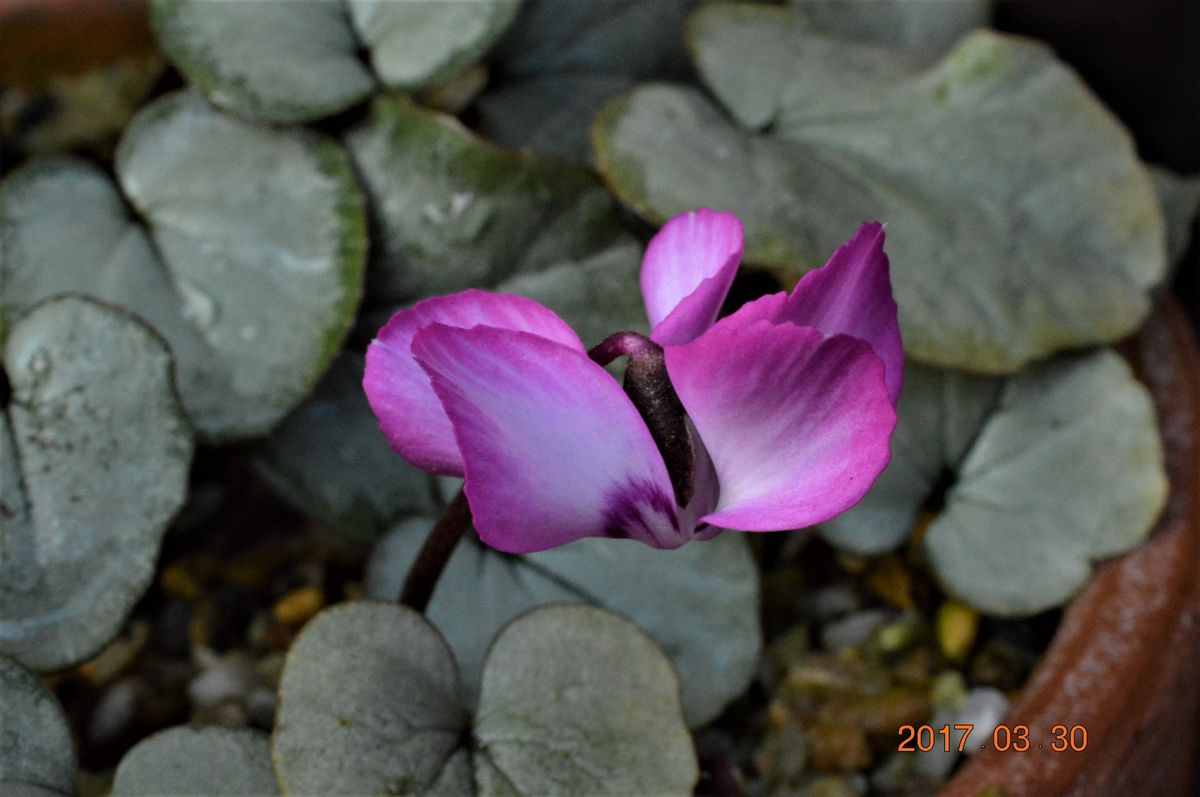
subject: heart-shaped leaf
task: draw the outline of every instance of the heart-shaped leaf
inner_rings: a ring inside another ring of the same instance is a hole
[[[321,522],[339,537],[353,544],[371,543],[400,517],[436,512],[435,488],[430,475],[406,463],[389,448],[362,390],[364,359],[360,354],[345,351],[334,363],[313,394],[268,437],[256,464],[270,485],[292,505]]]
[[[736,125],[697,91],[665,85],[647,85],[605,107],[594,128],[595,160],[611,186],[635,209],[656,223],[702,204],[738,213],[747,227],[747,261],[797,274],[818,265],[867,217],[888,221],[888,249],[906,349],[917,360],[976,371],[1009,372],[1052,352],[1120,338],[1135,328],[1150,310],[1149,292],[1166,273],[1163,220],[1147,171],[1137,159],[1130,138],[1076,76],[1040,44],[988,32],[973,33],[928,69],[907,54],[818,35],[786,8],[718,3],[703,7],[690,19],[689,34],[702,78],[731,113]]]
[[[432,0],[381,2],[374,0],[261,0],[249,3],[196,0],[154,0],[153,19],[162,48],[190,82],[213,103],[252,120],[289,123],[314,120],[347,109],[370,95],[377,81],[404,90],[420,88],[472,63],[500,36],[517,11],[521,0],[477,0],[455,3]],[[366,48],[374,75],[359,58],[359,50]]]
[[[207,2],[203,0],[155,0],[152,5],[154,25],[162,48],[191,83],[213,103],[248,118],[274,122],[301,122],[335,113],[356,104],[371,92],[375,81],[356,55],[358,43],[342,0],[259,0],[255,2]]]
[[[178,797],[266,797],[279,794],[272,765],[269,737],[257,730],[204,726],[177,726],[157,733],[139,742],[122,758],[114,777],[112,797],[158,797],[163,794]]]
[[[263,434],[305,395],[332,358],[352,320],[360,296],[365,255],[365,215],[362,198],[345,155],[332,141],[306,131],[260,128],[223,115],[192,94],[174,94],[145,109],[125,135],[118,154],[118,170],[128,199],[139,209],[151,235],[130,214],[118,189],[96,168],[76,160],[31,161],[0,183],[0,232],[8,245],[2,269],[5,285],[3,316],[62,291],[78,291],[121,305],[143,316],[169,341],[176,357],[181,398],[198,431],[209,441]]]
[[[14,326],[5,344],[4,365],[14,394],[0,433],[0,458],[4,463],[0,492],[4,497],[0,590],[4,616],[0,623],[0,646],[35,667],[52,668],[78,660],[105,642],[151,577],[159,539],[184,497],[192,449],[191,436],[171,386],[170,355],[160,338],[129,315],[80,298],[62,298],[40,305]]]
[[[443,572],[427,610],[428,617],[441,629],[461,664],[470,689],[482,669],[490,640],[505,623],[534,606],[562,602],[582,602],[601,606],[628,616],[646,630],[672,659],[682,678],[684,706],[689,724],[695,728],[709,721],[748,686],[756,671],[761,644],[758,610],[758,573],[744,536],[726,533],[716,539],[670,551],[656,550],[634,541],[590,539],[549,551],[515,557],[485,547],[471,534],[459,544]],[[401,524],[380,543],[368,564],[366,589],[370,596],[394,601],[432,522],[416,518]]]
[[[551,0],[529,0],[497,46],[493,57],[497,79],[477,101],[482,128],[488,137],[508,147],[531,149],[539,153],[583,163],[589,156],[588,132],[592,119],[606,101],[631,87],[638,80],[685,78],[689,68],[682,27],[691,0],[573,0],[568,4]]]
[[[1087,582],[1093,562],[1130,550],[1146,537],[1166,503],[1168,485],[1152,399],[1121,358],[1109,350],[1040,364],[1008,381],[997,405],[959,468],[956,482],[947,495],[945,508],[929,530],[924,542],[932,567],[947,590],[975,606],[996,615],[1026,615],[1063,603]]]
[[[1161,442],[1151,399],[1120,357],[1108,350],[1041,363],[1006,381],[915,367],[908,368],[891,464],[859,505],[821,530],[836,545],[860,553],[879,553],[899,545],[911,533],[917,513],[939,489],[946,489],[943,505],[923,541],[933,569],[947,590],[974,606],[994,615],[1027,615],[1064,603],[1086,582],[1094,562],[1131,549],[1146,537],[1166,502],[1167,487]]]
[[[470,65],[488,49],[511,23],[521,4],[521,0],[473,0],[469,2],[446,3],[441,0],[410,0],[403,2],[388,0],[347,0],[353,23],[369,52],[373,68],[384,84],[394,89],[415,90],[447,76]]]
[[[77,765],[71,734],[62,710],[53,696],[39,680],[15,662],[0,656],[0,792],[11,797],[57,797],[74,794]]]
[[[595,607],[559,606],[535,610],[513,621],[498,635],[484,669],[479,708],[472,723],[462,703],[460,677],[450,649],[431,625],[410,608],[360,601],[326,610],[307,626],[289,652],[280,687],[280,705],[273,742],[276,772],[284,793],[351,794],[382,793],[429,794],[689,794],[697,776],[695,754],[680,712],[677,679],[669,663],[650,639],[627,621]]]
[[[59,669],[87,658],[109,641],[151,580],[162,534],[185,498],[192,451],[192,435],[172,388],[170,354],[160,337],[128,314],[81,298],[65,297],[40,304],[12,328],[4,346],[4,368],[12,388],[12,402],[0,415],[0,617],[0,651],[37,670]]]
[[[503,150],[475,137],[453,118],[420,109],[402,98],[377,99],[369,118],[349,132],[345,140],[365,182],[378,232],[369,280],[372,301],[392,304],[474,287],[494,288],[519,275],[541,274],[545,284],[530,278],[520,287],[542,289],[538,299],[608,287],[611,291],[590,293],[591,315],[612,317],[605,333],[623,328],[626,315],[636,302],[638,322],[644,323],[637,284],[635,248],[622,226],[611,197],[588,171],[522,152]]]

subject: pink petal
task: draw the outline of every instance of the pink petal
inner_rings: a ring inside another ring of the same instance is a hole
[[[821,522],[855,505],[890,460],[889,439],[897,418],[885,385],[883,363],[866,342],[844,335],[826,336],[816,329],[758,320],[743,325],[730,316],[688,345],[665,347],[667,373],[713,461],[721,490],[716,510],[701,520],[716,526],[747,531],[768,531],[800,528]]]
[[[382,429],[393,449],[414,465],[436,473],[462,476],[463,463],[450,421],[431,386],[427,374],[414,360],[411,348],[414,336],[420,329],[433,323],[465,328],[479,325],[525,331],[554,341],[581,352],[586,351],[577,335],[554,313],[531,300],[516,296],[469,290],[457,294],[425,300],[394,314],[368,348],[363,384],[369,403],[380,421]]]
[[[413,340],[413,353],[427,373],[449,417],[464,460],[466,492],[481,539],[505,552],[536,552],[590,536],[633,537],[658,548],[674,548],[691,536],[680,532],[671,484],[662,458],[637,411],[613,377],[576,348],[524,332],[483,327],[461,329],[435,324],[420,331]]]
[[[866,340],[885,364],[888,393],[894,406],[900,394],[903,378],[903,353],[897,313],[889,275],[889,262],[883,248],[885,236],[883,224],[865,222],[848,243],[837,249],[824,267],[808,273],[799,282],[789,297],[786,310],[777,319],[815,328],[830,336],[842,333]]]
[[[742,255],[744,238],[742,224],[734,214],[702,209],[673,217],[650,241],[643,259],[641,274],[641,287],[652,331],[651,338],[661,344],[682,344],[690,341],[712,325],[728,292]]]

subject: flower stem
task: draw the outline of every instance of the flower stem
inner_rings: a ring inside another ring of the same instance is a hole
[[[604,366],[621,356],[628,356],[632,359],[640,357],[651,356],[656,353],[661,355],[661,347],[645,336],[634,332],[619,332],[611,335],[591,349],[588,353],[590,358],[598,364]]]
[[[417,555],[409,571],[400,594],[399,602],[420,612],[424,613],[444,569],[458,543],[471,524],[471,511],[464,492],[461,488],[445,509],[441,517],[433,527]]]

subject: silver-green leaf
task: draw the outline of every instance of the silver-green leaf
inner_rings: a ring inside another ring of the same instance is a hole
[[[257,0],[253,2],[212,2],[208,0],[153,0],[152,17],[160,45],[193,86],[215,104],[247,118],[278,123],[304,122],[344,110],[365,98],[374,88],[374,78],[356,56],[358,43],[342,0]]]
[[[464,709],[460,679],[453,655],[436,630],[416,612],[393,604],[360,602],[327,609],[306,627],[288,655],[280,687],[281,701],[272,745],[277,774],[284,793],[357,794],[689,794],[698,774],[691,740],[682,720],[676,674],[652,641],[629,622],[594,607],[547,607],[519,617],[499,634],[484,670],[481,702],[473,722]]]
[[[256,461],[260,473],[285,500],[323,524],[340,539],[353,544],[370,544],[398,519],[415,514],[427,515],[437,510],[433,477],[404,461],[390,448],[362,390],[364,359],[360,354],[345,352],[339,356],[312,395],[285,419],[267,439]]]
[[[1165,504],[1168,489],[1161,441],[1151,398],[1118,354],[1103,350],[1040,363],[1006,380],[914,366],[907,367],[891,463],[859,505],[821,527],[821,533],[837,547],[859,554],[875,555],[898,547],[912,533],[919,512],[932,501],[933,519],[923,543],[934,573],[949,593],[992,615],[1024,616],[1065,603],[1083,586],[1097,561],[1130,550],[1147,537]]]
[[[307,393],[335,355],[352,321],[361,294],[366,244],[364,201],[345,153],[333,142],[309,131],[252,125],[218,112],[194,94],[178,93],[161,99],[141,112],[123,138],[117,154],[117,173],[126,196],[147,222],[156,247],[180,299],[183,314],[199,332],[210,354],[209,372],[222,372],[224,399],[196,421],[205,436],[220,439],[264,433]]]
[[[699,773],[691,738],[681,718],[678,679],[669,662],[650,637],[622,617],[590,606],[551,606],[531,611],[508,624],[495,639],[484,668],[473,736],[478,756],[489,765],[476,771],[481,794],[566,795],[690,794]]]
[[[531,607],[557,602],[579,602],[602,606],[628,616],[646,630],[672,659],[682,678],[684,706],[690,726],[704,725],[747,688],[756,671],[761,646],[757,570],[745,538],[737,534],[725,534],[712,541],[688,545],[673,551],[655,550],[635,541],[587,539],[553,550],[516,557],[502,554],[472,539],[464,540],[450,557],[426,613],[442,631],[462,666],[473,701],[473,685],[482,669],[490,641],[503,625]],[[379,544],[368,564],[366,587],[372,598],[397,599],[405,576],[433,521],[415,519],[402,523]]]
[[[54,670],[85,660],[109,641],[151,580],[162,534],[185,498],[193,438],[172,386],[170,353],[158,335],[128,314],[81,298],[66,297],[39,305],[13,327],[4,345],[4,368],[12,388],[12,403],[0,413],[0,639],[0,651],[37,670]]]
[[[127,196],[99,169],[81,160],[58,158],[30,161],[0,182],[0,233],[7,251],[0,268],[6,289],[0,304],[0,335],[11,316],[39,300],[66,291],[83,293],[124,307],[143,317],[168,341],[175,356],[181,397],[197,432],[212,442],[263,434],[305,395],[329,362],[351,323],[361,291],[366,247],[364,202],[344,153],[333,142],[309,132],[260,128],[218,113],[194,95],[176,93],[145,109],[122,141],[117,164]],[[126,201],[140,208],[143,219],[133,216]]]
[[[859,0],[789,0],[796,14],[815,30],[846,40],[874,44],[908,52],[924,59],[932,59],[944,54],[965,34],[988,25],[991,15],[992,0],[872,0],[866,3]]]
[[[1027,615],[1064,603],[1086,583],[1095,562],[1129,550],[1145,539],[1166,503],[1168,485],[1153,403],[1146,389],[1135,379],[1128,365],[1111,350],[1039,364],[1008,381],[997,405],[960,466],[956,482],[947,494],[945,508],[930,527],[924,545],[935,574],[949,592],[993,615]]]
[[[621,198],[655,223],[703,204],[739,213],[747,228],[747,261],[797,275],[819,265],[866,218],[888,221],[888,250],[906,350],[917,361],[978,371],[1006,373],[1054,352],[1117,339],[1133,331],[1149,311],[1151,290],[1165,277],[1166,261],[1163,219],[1148,173],[1137,158],[1129,135],[1071,71],[1041,44],[989,32],[972,33],[932,67],[907,54],[817,34],[787,8],[717,3],[703,7],[690,19],[689,32],[701,76],[732,115],[732,121],[697,91],[666,85],[647,85],[605,107],[594,129],[596,163]]]
[[[470,784],[468,760],[456,751],[468,718],[461,702],[461,684],[452,654],[440,636],[418,613],[390,604],[359,602],[332,606],[309,623],[289,651],[280,685],[280,701],[272,745],[279,783],[286,794],[436,794],[431,787],[439,781]]]
[[[522,152],[501,149],[472,135],[453,118],[426,111],[399,97],[377,99],[368,118],[346,134],[346,143],[365,183],[378,233],[373,252],[368,294],[374,302],[403,302],[473,287],[492,287],[519,274],[543,271],[567,262],[577,262],[629,240],[621,225],[614,202],[597,180],[585,170]],[[636,280],[629,289],[637,292]]]
[[[424,110],[401,98],[381,98],[375,102],[370,117],[346,134],[346,142],[370,197],[377,232],[368,280],[370,299],[390,312],[397,304],[469,288],[483,288],[526,295],[557,311],[591,345],[614,331],[644,329],[646,321],[637,278],[641,253],[638,243],[623,229],[615,203],[596,178],[585,169],[524,152],[501,149],[473,135],[451,117]],[[386,312],[367,315],[375,328],[386,319]]]
[[[521,0],[471,0],[467,2],[447,2],[440,0],[346,0],[354,26],[368,50],[373,68],[384,84],[394,89],[411,90],[421,88],[468,66],[481,57],[511,23],[521,4]]]
[[[1200,208],[1200,177],[1179,175],[1164,168],[1150,166],[1157,195],[1162,206],[1166,223],[1168,257],[1171,264],[1176,266],[1185,254],[1191,241],[1193,228]]]
[[[63,712],[55,698],[35,676],[11,660],[0,656],[0,792],[11,797],[60,797],[74,794],[77,763],[70,730]]]
[[[921,507],[946,477],[958,468],[997,402],[1005,381],[999,378],[973,375],[910,364],[905,367],[904,388],[897,408],[898,420],[891,442],[892,460],[858,505],[820,526],[821,533],[838,548],[860,555],[876,555],[895,549],[910,536]]]
[[[462,3],[439,0],[258,0],[254,2],[213,2],[209,0],[153,0],[153,19],[161,47],[194,87],[213,103],[248,119],[276,123],[307,122],[335,114],[362,102],[379,84],[401,90],[416,90],[453,74],[479,59],[503,32],[517,12],[521,0],[471,0]],[[364,49],[370,69],[359,56]]]
[[[498,77],[478,100],[481,127],[487,136],[508,147],[529,148],[536,152],[578,162],[589,160],[589,124],[605,102],[641,80],[686,77],[689,67],[682,26],[692,0],[570,0],[529,0],[495,49],[494,58]]]
[[[268,797],[280,794],[274,775],[268,734],[253,729],[206,726],[176,726],[154,734],[142,740],[125,754],[117,768],[113,782],[112,797],[160,797],[165,794],[174,797]]]

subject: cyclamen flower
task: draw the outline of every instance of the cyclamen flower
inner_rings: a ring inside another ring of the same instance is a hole
[[[534,552],[592,536],[629,537],[659,548],[671,548],[727,530],[771,531],[801,528],[827,520],[856,504],[887,464],[904,359],[880,224],[866,223],[822,268],[807,274],[791,292],[765,296],[716,321],[742,256],[743,227],[734,215],[701,210],[675,217],[651,240],[642,262],[641,287],[652,331],[649,340],[633,333],[614,334],[590,353],[569,326],[552,311],[528,299],[473,290],[426,300],[393,315],[369,347],[363,387],[392,447],[409,462],[432,472],[465,477],[465,492],[480,538],[503,552]],[[620,355],[630,356],[625,389],[600,365]]]

